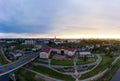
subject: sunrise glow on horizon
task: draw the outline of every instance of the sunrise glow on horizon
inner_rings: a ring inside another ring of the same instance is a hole
[[[114,39],[120,38],[120,13],[119,8],[120,10],[120,4],[119,6],[120,1],[118,0],[99,0],[101,1],[93,0],[45,0],[9,0],[11,1],[5,0],[0,0],[0,38],[52,38],[55,36],[57,36],[57,38],[74,38],[72,39],[79,38],[116,38]]]

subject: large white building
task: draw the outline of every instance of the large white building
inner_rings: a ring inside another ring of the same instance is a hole
[[[88,57],[92,57],[92,53],[90,51],[84,50],[80,50],[79,52],[79,56],[82,57],[87,56]]]
[[[22,44],[29,45],[35,45],[36,42],[33,40],[24,40],[26,41]]]
[[[40,54],[40,58],[47,59],[49,58],[51,50],[51,48],[46,48],[48,49],[44,49]]]
[[[80,43],[80,40],[72,39],[71,40],[67,40],[69,44],[70,43]]]
[[[46,48],[48,49],[44,49],[40,54],[40,58],[44,58],[48,59],[52,51],[54,51],[58,54],[61,54],[69,56],[73,56],[75,54],[76,50],[77,49],[71,48]]]
[[[58,39],[55,41],[53,42],[58,45],[58,44],[62,44],[63,42],[63,40]]]

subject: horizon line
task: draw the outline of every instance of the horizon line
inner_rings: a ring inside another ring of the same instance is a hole
[[[0,38],[1,39],[54,39],[54,37],[48,37],[46,38],[42,37],[40,38],[41,37],[36,38],[38,37],[18,37],[20,38],[16,37],[8,37],[10,38],[7,37],[5,38]],[[100,38],[102,37],[98,38],[93,38],[95,37],[87,38],[61,38],[57,37],[56,39],[120,39],[120,38],[108,38],[110,37],[106,38]]]

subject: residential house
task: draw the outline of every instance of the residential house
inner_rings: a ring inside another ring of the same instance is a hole
[[[22,56],[23,54],[19,52],[15,51],[11,52],[10,51],[10,55],[15,59],[16,59]]]

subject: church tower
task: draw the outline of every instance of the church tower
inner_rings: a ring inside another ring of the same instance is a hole
[[[54,42],[56,41],[56,37],[55,35]]]

